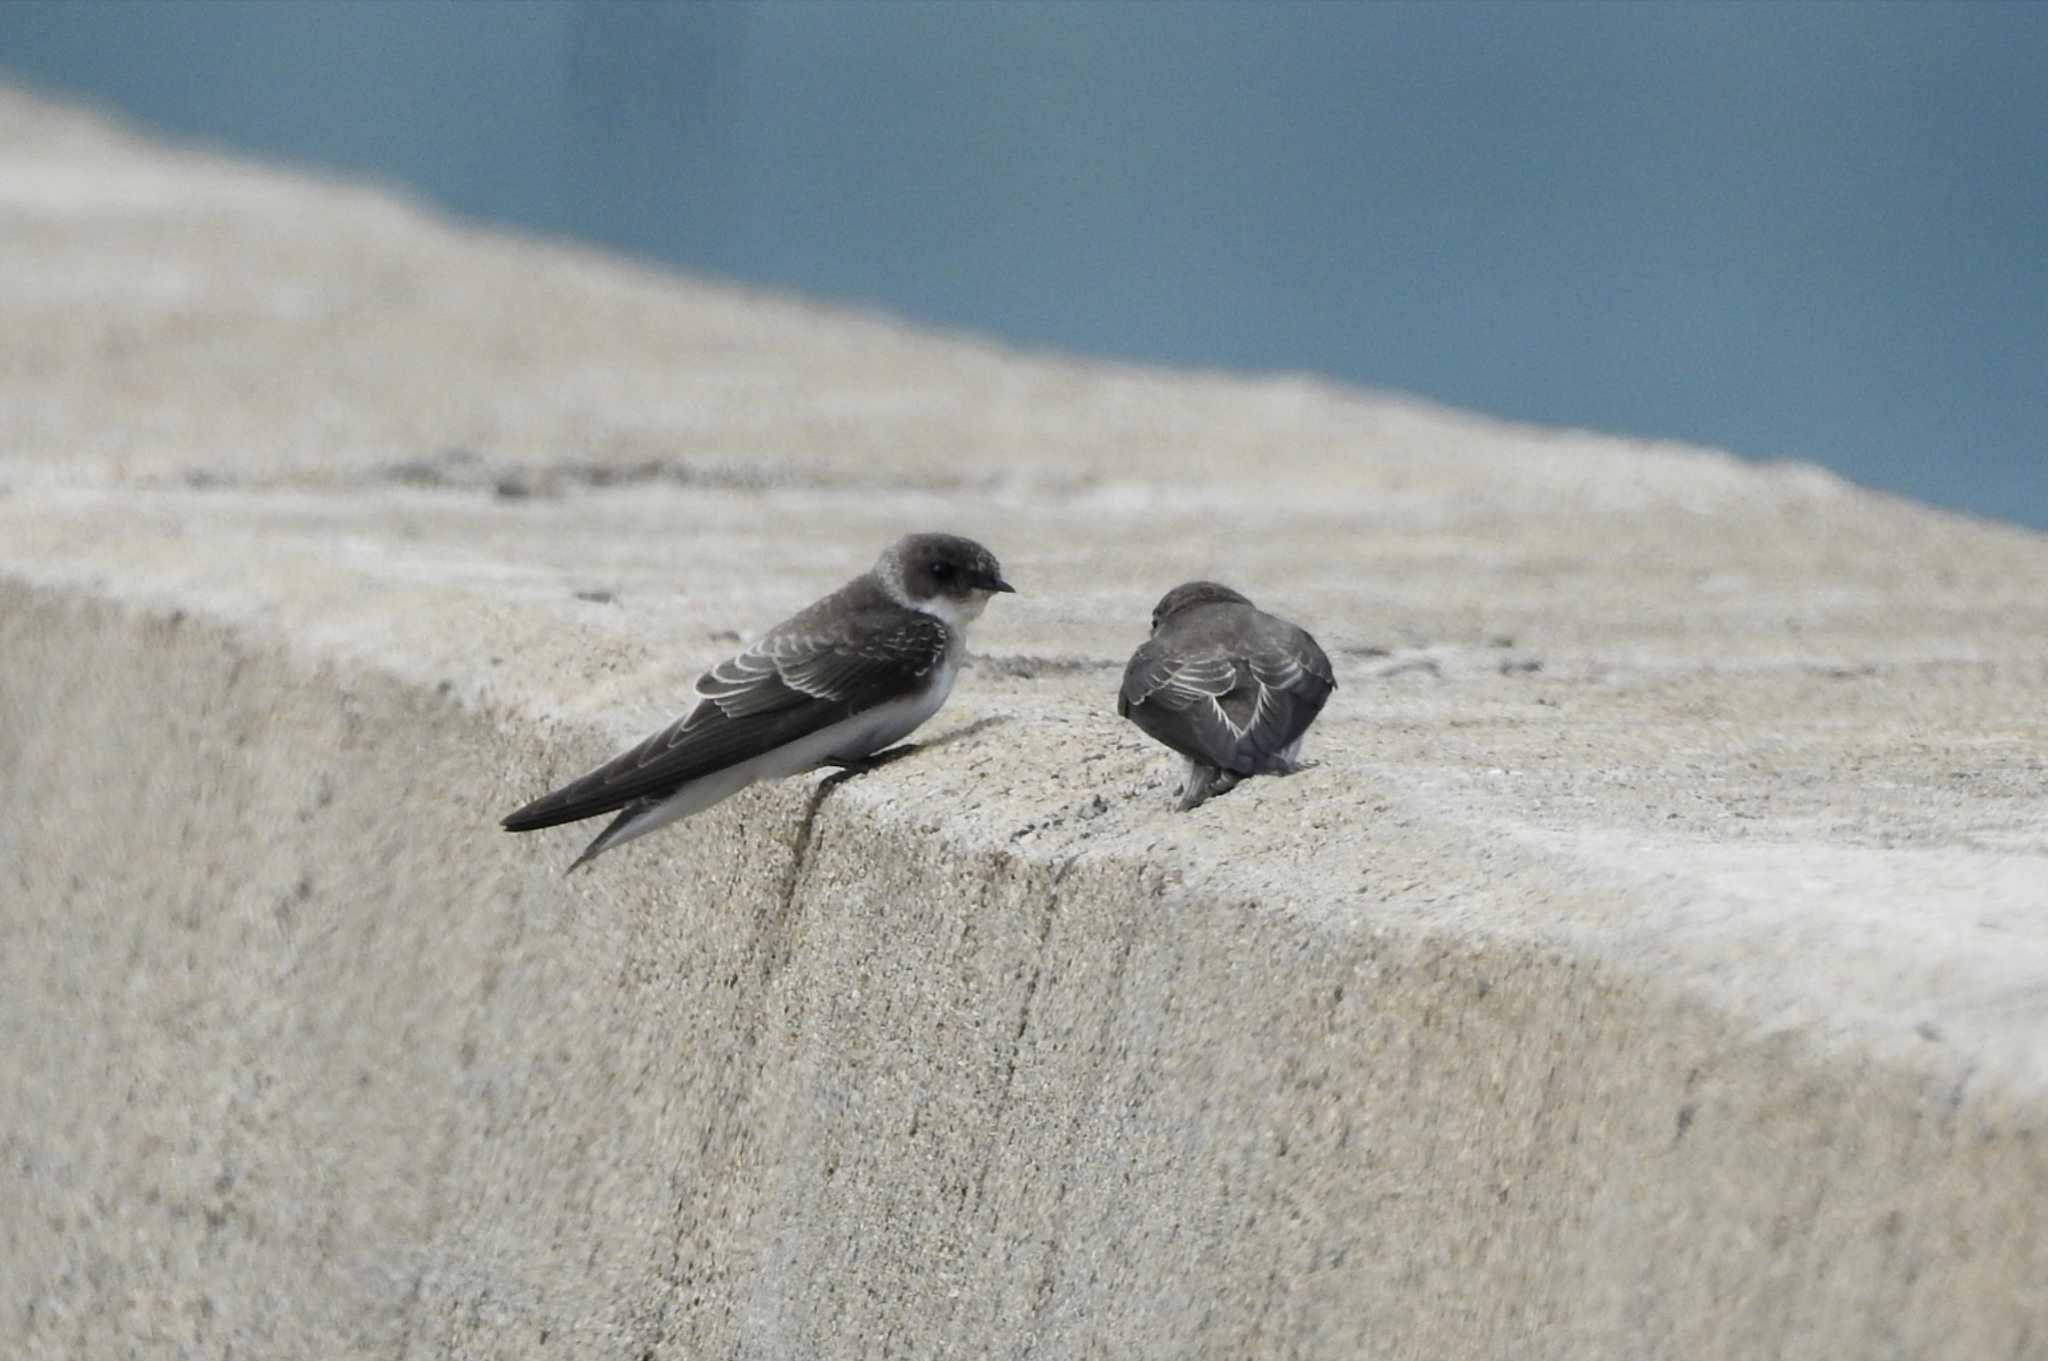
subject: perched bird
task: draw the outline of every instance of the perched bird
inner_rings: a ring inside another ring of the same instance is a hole
[[[976,542],[944,533],[906,535],[883,553],[872,569],[775,627],[732,658],[705,672],[695,683],[696,703],[669,726],[599,767],[508,815],[502,824],[507,831],[527,832],[610,813],[618,814],[569,867],[571,872],[606,851],[720,802],[758,780],[780,778],[824,765],[853,767],[904,737],[936,713],[950,693],[964,650],[964,631],[995,593],[1012,591],[992,553]]]
[[[1178,806],[1183,812],[1254,774],[1296,771],[1304,734],[1336,685],[1328,657],[1309,634],[1293,624],[1260,611],[1243,594],[1217,583],[1198,581],[1175,587],[1161,599],[1152,614],[1152,637],[1134,653],[1125,672],[1117,712],[1186,759],[1186,775]]]

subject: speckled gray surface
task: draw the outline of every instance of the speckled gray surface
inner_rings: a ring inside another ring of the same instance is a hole
[[[80,113],[0,93],[0,768],[14,793],[0,822],[0,1325],[23,1356],[2035,1357],[2048,1348],[2048,539],[1873,498],[1809,470],[1509,426],[1301,380],[1167,374],[1018,353],[452,227],[378,194],[131,140]],[[583,829],[506,838],[494,817],[662,719],[699,666],[864,565],[897,532],[936,525],[984,538],[1019,587],[978,625],[973,662],[919,754],[861,779],[765,787],[562,880]],[[1115,678],[1160,590],[1192,575],[1219,576],[1315,630],[1341,671],[1303,772],[1172,814],[1173,762],[1113,716]]]

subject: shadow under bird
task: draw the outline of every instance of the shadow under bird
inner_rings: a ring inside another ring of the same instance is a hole
[[[1215,583],[1199,581],[1179,585],[1164,596],[1152,612],[1152,637],[1135,651],[1124,674],[1117,712],[1187,760],[1178,810],[1186,811],[1251,775],[1295,772],[1305,733],[1336,686],[1330,661],[1311,635],[1296,625],[1261,611],[1239,592]]]
[[[964,653],[965,631],[995,593],[1012,592],[993,554],[972,540],[945,533],[907,535],[884,552],[872,569],[774,628],[696,680],[694,705],[667,727],[597,768],[503,818],[506,831],[527,832],[607,814],[617,815],[568,868],[572,872],[608,850],[710,807],[758,781],[780,778],[823,766],[855,768],[932,718],[948,697]]]

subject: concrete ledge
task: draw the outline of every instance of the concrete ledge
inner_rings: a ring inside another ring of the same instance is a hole
[[[0,93],[0,361],[0,880],[0,1319],[23,1355],[2027,1357],[2048,1343],[2048,707],[2048,539],[1882,501],[1809,471],[1513,428],[1303,381],[1169,375],[1020,355],[451,228],[377,195],[135,142],[74,112]],[[985,537],[1027,594],[998,604],[929,750],[867,779],[761,789],[563,882],[576,840],[498,836],[493,815],[647,726],[704,661],[864,563],[893,532],[931,523]],[[1170,764],[1112,716],[1114,675],[1163,584],[1214,573],[1308,621],[1343,667],[1310,772],[1170,815]]]

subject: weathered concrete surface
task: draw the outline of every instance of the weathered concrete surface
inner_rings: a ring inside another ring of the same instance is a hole
[[[0,1324],[12,1356],[2040,1357],[2048,1346],[2048,539],[1878,499],[1806,470],[1522,429],[1299,381],[1166,374],[1029,356],[636,269],[559,246],[455,229],[389,197],[131,140],[72,110],[0,93],[0,1235]],[[663,717],[696,667],[862,565],[896,532],[933,525],[986,538],[1025,594],[997,602],[929,750],[865,779],[764,788],[563,881],[583,830],[505,838],[494,816]],[[1309,771],[1172,815],[1170,762],[1112,715],[1115,674],[1166,584],[1216,574],[1312,626],[1342,667]]]

